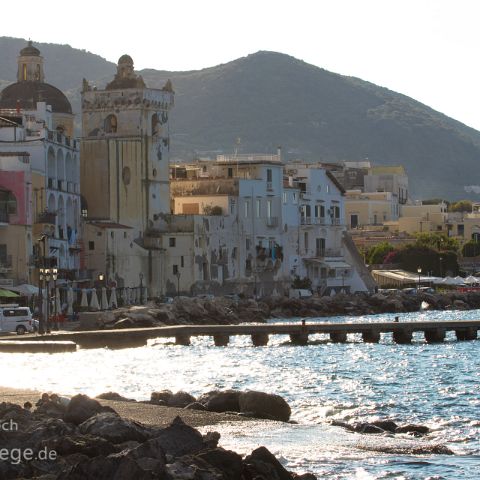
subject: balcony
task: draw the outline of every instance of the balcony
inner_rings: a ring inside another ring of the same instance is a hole
[[[273,190],[273,183],[271,182],[267,182],[266,185],[266,189],[268,192],[272,192]]]
[[[332,225],[336,225],[337,226],[341,225],[340,220],[340,218],[333,218],[331,219]]]
[[[300,192],[300,198],[303,199],[310,199],[311,197],[311,192],[306,190]]]
[[[12,270],[12,256],[10,255],[5,255],[0,257],[0,273],[4,273],[8,272]]]
[[[57,189],[58,184],[56,179],[49,177],[48,180],[48,188],[51,189]]]
[[[278,217],[267,217],[266,219],[266,223],[267,227],[274,228],[278,227],[279,221]]]
[[[312,219],[311,217],[301,216],[301,225],[311,225],[312,223]]]
[[[56,213],[52,212],[45,211],[38,214],[37,215],[36,223],[41,224],[48,224],[55,225],[56,223]]]

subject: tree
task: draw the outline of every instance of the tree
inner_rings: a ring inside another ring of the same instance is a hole
[[[414,245],[421,248],[422,247],[432,248],[438,251],[451,251],[455,252],[459,250],[459,242],[455,239],[447,236],[443,234],[423,232],[416,234],[416,240]]]
[[[480,242],[477,242],[473,240],[468,241],[470,242],[465,243],[462,249],[462,255],[465,257],[475,257],[480,255]]]
[[[292,282],[292,288],[295,289],[311,289],[312,282],[308,277],[301,278],[297,275],[296,274]]]
[[[454,203],[450,204],[448,210],[451,212],[472,212],[472,202],[468,200],[461,200]]]
[[[393,246],[388,242],[385,241],[378,244],[373,247],[367,251],[366,256],[367,263],[371,265],[374,264],[383,264],[386,256],[391,252],[395,250]]]

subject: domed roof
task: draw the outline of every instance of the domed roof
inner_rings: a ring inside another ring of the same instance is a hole
[[[125,54],[119,58],[118,62],[119,66],[121,64],[126,64],[134,66],[133,65],[133,60],[129,55]]]
[[[25,47],[20,51],[20,55],[23,56],[40,56],[40,52],[37,48],[32,45],[32,41],[30,40],[29,39],[27,47]]]
[[[34,81],[23,81],[12,84],[8,86],[0,92],[0,109],[14,109],[18,107],[24,109],[36,109],[37,102],[44,102],[52,107],[52,111],[56,113],[65,113],[72,114],[71,104],[67,98],[58,88],[46,83]]]

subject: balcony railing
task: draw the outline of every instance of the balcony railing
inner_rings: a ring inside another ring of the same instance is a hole
[[[266,185],[266,190],[269,191],[273,191],[273,186],[272,182],[267,182]]]
[[[309,217],[302,216],[301,219],[301,225],[311,225],[312,223],[312,219],[313,218]]]
[[[57,183],[56,179],[49,177],[48,180],[48,188],[51,189],[56,189],[58,184]]]
[[[44,224],[48,224],[55,225],[56,221],[56,213],[52,212],[44,212],[37,214],[37,218],[36,223]]]
[[[274,228],[278,226],[279,222],[279,221],[278,217],[267,217],[266,221],[267,227]]]

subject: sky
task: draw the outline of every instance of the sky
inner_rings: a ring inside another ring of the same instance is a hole
[[[2,2],[1,8],[2,21],[0,35],[31,39],[35,41],[66,44],[95,53],[115,63],[122,54],[127,53],[135,60],[135,69],[152,68],[163,70],[196,70],[228,62],[262,49],[288,54],[329,71],[360,78],[409,96],[480,131],[480,115],[478,89],[480,82],[480,65],[477,48],[480,44],[480,0],[209,0],[133,1],[118,0],[114,3],[90,0],[59,2],[22,0],[21,12],[15,2]]]

